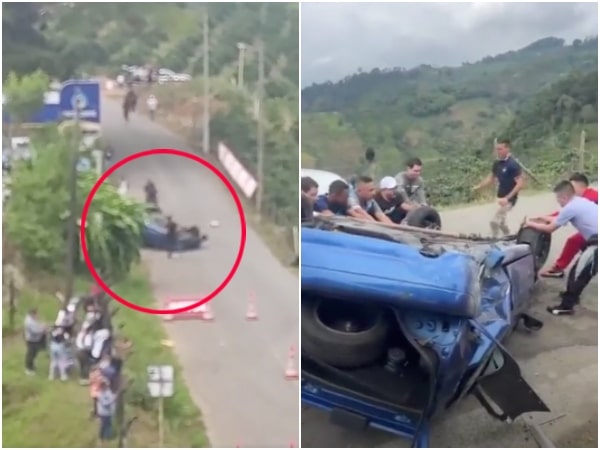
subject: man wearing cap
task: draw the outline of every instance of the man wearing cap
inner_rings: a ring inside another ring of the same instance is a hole
[[[348,213],[349,215],[360,219],[373,220],[385,223],[393,223],[384,213],[374,198],[375,196],[375,186],[372,178],[366,176],[362,176],[358,178],[355,191],[349,198],[348,203],[349,208]]]
[[[386,176],[380,182],[380,189],[375,195],[374,199],[377,203],[383,212],[393,223],[400,224],[406,216],[408,210],[413,208],[404,192],[397,190],[398,186],[394,177]]]

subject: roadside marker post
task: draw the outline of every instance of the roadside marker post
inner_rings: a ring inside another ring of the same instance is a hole
[[[173,366],[163,365],[152,365],[147,367],[147,375],[148,379],[147,386],[151,397],[158,399],[158,434],[159,448],[164,447],[164,398],[172,397],[174,394],[174,370]]]

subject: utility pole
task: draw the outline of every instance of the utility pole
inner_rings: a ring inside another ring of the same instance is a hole
[[[263,183],[264,178],[263,174],[264,170],[264,125],[263,121],[264,99],[264,45],[262,39],[258,43],[258,63],[259,67],[257,96],[258,98],[257,104],[258,108],[257,115],[257,170],[258,186],[256,198],[256,207],[260,218],[262,209],[264,182]]]
[[[206,8],[204,13],[203,28],[203,70],[204,86],[203,131],[203,150],[205,154],[210,154],[210,84],[209,61],[209,22],[208,11]]]
[[[80,151],[80,113],[81,105],[78,98],[74,106],[74,119],[73,136],[70,172],[69,177],[69,214],[67,220],[67,243],[66,266],[66,279],[64,301],[67,302],[73,297],[76,255],[77,229],[77,168]],[[86,225],[82,223],[83,228]]]
[[[580,140],[578,152],[578,172],[583,173],[585,169],[585,148],[586,134],[585,130],[582,130],[580,136]]]
[[[238,55],[238,87],[241,89],[244,85],[244,74],[245,56],[246,44],[242,42],[238,42],[237,47],[239,52]]]

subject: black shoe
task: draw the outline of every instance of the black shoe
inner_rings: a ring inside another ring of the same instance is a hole
[[[548,312],[554,315],[572,315],[574,314],[574,310],[572,306],[566,306],[561,303],[561,304],[554,306],[548,306],[547,309]]]
[[[563,278],[565,274],[564,270],[559,269],[552,267],[554,268],[548,269],[550,270],[540,272],[540,277],[549,278]]]

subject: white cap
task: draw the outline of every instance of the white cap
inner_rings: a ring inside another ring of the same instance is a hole
[[[397,183],[394,177],[388,176],[385,177],[380,180],[380,189],[394,189],[397,187]]]

